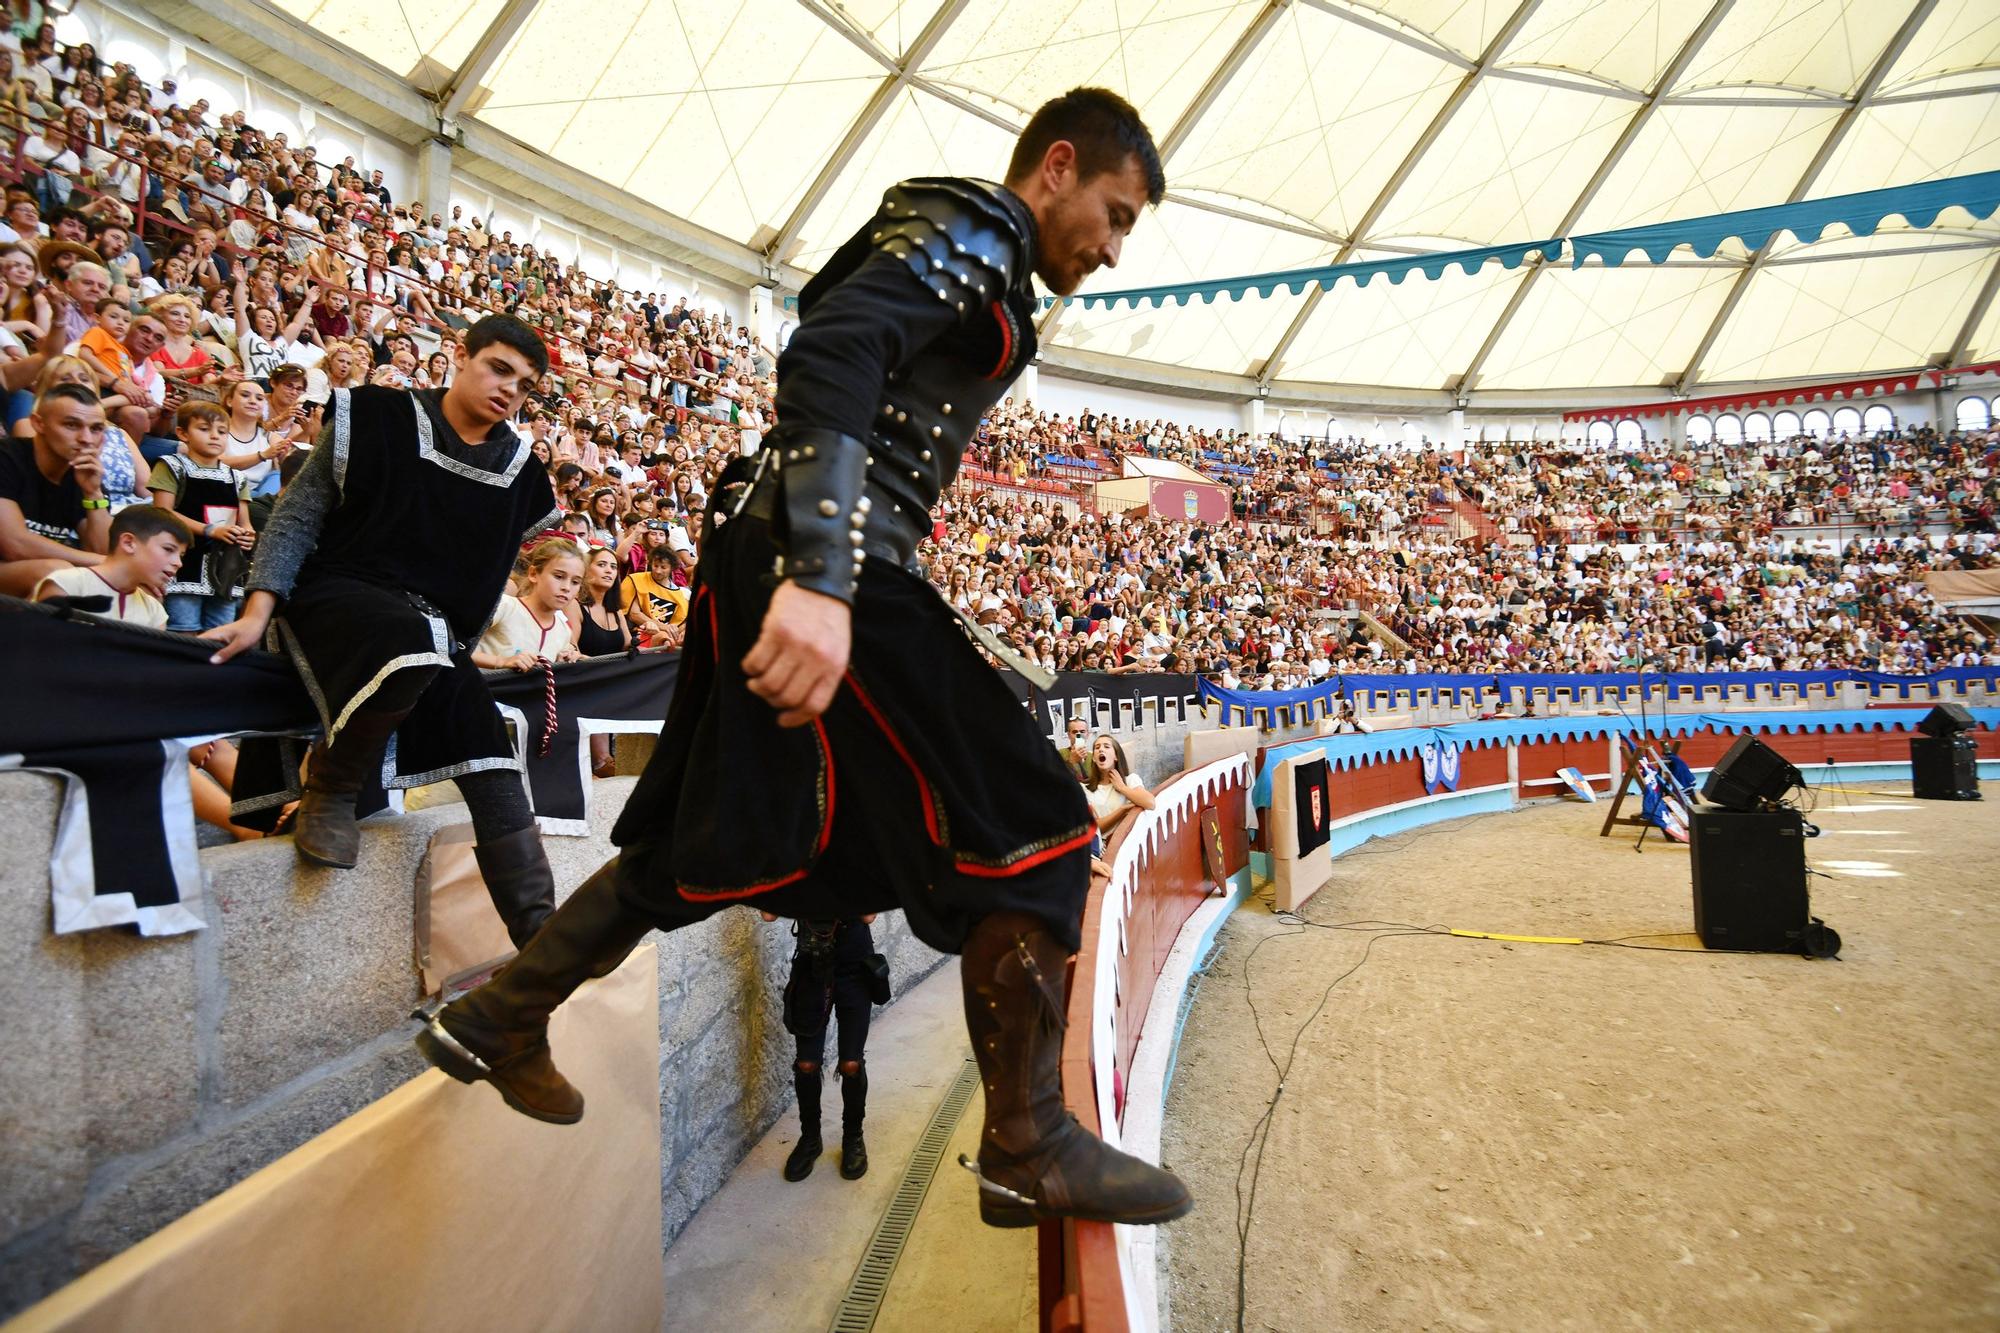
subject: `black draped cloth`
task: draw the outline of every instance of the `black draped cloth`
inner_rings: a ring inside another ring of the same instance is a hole
[[[218,736],[245,737],[236,792],[256,786],[261,748],[268,773],[279,776],[288,747],[292,768],[317,729],[316,711],[292,665],[276,654],[251,651],[219,667],[208,662],[214,645],[86,616],[66,617],[47,607],[0,597],[0,768],[50,772],[69,780],[51,861],[55,930],[60,933],[100,926],[130,925],[151,936],[199,929],[201,884],[186,758],[191,745]],[[530,800],[544,831],[576,835],[589,831],[589,733],[657,731],[673,693],[680,655],[651,653],[591,660],[555,667],[557,720],[544,757],[545,679],[541,673],[495,673],[485,678],[496,716],[511,723],[515,751],[523,754]],[[364,814],[390,808],[392,799],[378,784],[362,797]]]
[[[710,906],[737,901],[789,916],[824,919],[901,908],[918,936],[936,948],[957,952],[971,923],[993,911],[1021,911],[1040,916],[1071,949],[1078,946],[1094,826],[1080,784],[997,672],[987,664],[935,589],[914,573],[879,562],[865,567],[854,607],[850,669],[829,710],[810,726],[782,729],[771,706],[750,692],[739,664],[758,636],[772,593],[775,546],[762,519],[736,518],[712,533],[699,566],[680,683],[655,754],[613,831],[624,853],[620,887],[631,906],[668,925],[689,919],[687,904]]]

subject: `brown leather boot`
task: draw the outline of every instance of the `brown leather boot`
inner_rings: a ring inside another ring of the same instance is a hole
[[[554,881],[539,829],[532,825],[495,840],[475,844],[474,855],[491,898],[517,950],[531,939],[554,911]]]
[[[981,1220],[995,1227],[1026,1227],[1056,1217],[1133,1224],[1161,1223],[1183,1215],[1193,1206],[1188,1190],[1174,1174],[1122,1152],[1085,1130],[1063,1106],[1059,1069],[1064,1026],[1062,986],[1068,955],[1039,919],[1022,914],[998,914],[976,923],[963,950],[961,971],[968,1026],[984,1085],[986,1112],[977,1165],[960,1160],[980,1178]]]
[[[616,889],[616,858],[592,874],[525,944],[520,953],[488,982],[442,1008],[416,1037],[418,1048],[431,1063],[462,1083],[490,1082],[511,1107],[532,1118],[558,1124],[576,1123],[583,1115],[584,1097],[556,1069],[546,1040],[549,1015],[581,984],[613,970],[652,928],[651,922],[621,904]]]
[[[372,767],[380,766],[388,741],[408,712],[383,712],[365,708],[355,711],[330,745],[316,742],[309,755],[304,790],[294,816],[293,835],[296,852],[307,861],[330,868],[351,869],[357,863],[360,840],[356,815],[357,797]]]

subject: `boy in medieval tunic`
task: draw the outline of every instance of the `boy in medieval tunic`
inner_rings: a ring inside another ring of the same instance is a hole
[[[553,880],[501,716],[470,654],[503,594],[521,543],[553,522],[557,509],[545,472],[509,423],[547,368],[547,348],[531,328],[508,316],[489,316],[468,331],[450,387],[416,392],[370,386],[335,392],[320,440],[277,504],[261,536],[241,617],[204,635],[219,642],[218,662],[266,639],[292,659],[320,713],[324,734],[309,756],[293,837],[301,857],[318,865],[351,869],[359,856],[356,798],[372,772],[392,789],[456,780],[476,830],[476,856],[489,891],[517,946],[526,942],[553,909]]]

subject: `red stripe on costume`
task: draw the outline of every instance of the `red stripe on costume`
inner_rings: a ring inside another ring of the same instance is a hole
[[[991,304],[991,310],[1000,326],[1003,340],[1001,355],[993,370],[983,377],[987,379],[997,379],[1005,372],[1012,358],[1014,346],[1013,334],[1010,320],[1002,302],[996,301]]]
[[[816,732],[822,754],[826,788],[825,810],[822,829],[816,844],[815,855],[823,853],[829,844],[835,815],[836,788],[834,755],[822,720],[815,718],[812,724]]]
[[[927,834],[934,845],[942,846],[943,842],[936,819],[934,799],[927,780],[899,737],[891,727],[850,669],[845,674],[845,678],[866,711],[910,771],[919,787]]]
[[[994,878],[1013,876],[1089,844],[1095,830],[1087,829],[1076,838],[1043,850],[1004,867],[990,867],[958,859],[956,865],[958,872],[967,876]]]
[[[690,886],[677,884],[677,891],[683,899],[693,902],[741,899],[772,891],[803,879],[809,872],[809,868],[802,868],[780,878],[752,885],[742,889],[720,892],[702,891],[690,893]]]
[[[704,588],[701,595],[706,599],[706,607],[710,625],[711,635],[712,658],[715,663],[719,665],[719,630],[713,596]]]
[[[826,794],[822,825],[815,842],[813,854],[815,858],[824,853],[830,843],[835,811],[835,768],[833,754],[823,723],[815,719],[813,724],[821,752]],[[812,869],[807,866],[775,879],[757,883],[744,888],[722,892],[690,892],[688,885],[678,884],[676,890],[682,898],[691,901],[735,900],[768,892],[802,880]]]

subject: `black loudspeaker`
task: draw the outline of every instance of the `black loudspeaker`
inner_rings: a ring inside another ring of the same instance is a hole
[[[1935,707],[1918,723],[1918,730],[1928,737],[1947,737],[1971,730],[1974,726],[1974,720],[1969,712],[1963,705],[1953,702],[1945,702]]]
[[[1751,812],[1764,804],[1778,802],[1790,791],[1804,784],[1800,771],[1780,754],[1752,736],[1741,736],[1711,771],[1702,789],[1702,795],[1708,801],[1730,810]]]
[[[1713,949],[1803,953],[1815,957],[1833,956],[1839,949],[1838,935],[1810,916],[1804,849],[1805,825],[1801,814],[1791,809],[1745,811],[1699,807],[1690,816],[1695,927],[1704,945]]]
[[[1917,798],[1941,800],[1981,800],[1977,770],[1977,749],[1975,739],[1969,735],[1955,734],[1947,736],[1916,737],[1910,741],[1913,793]]]

